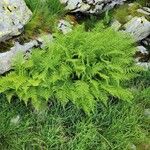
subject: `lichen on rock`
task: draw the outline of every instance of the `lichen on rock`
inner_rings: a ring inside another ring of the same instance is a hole
[[[13,36],[15,36],[21,34],[22,31],[25,24],[27,24],[30,19],[32,15],[32,13],[28,8],[25,3],[24,0],[0,0],[0,41],[4,41],[11,38]]]

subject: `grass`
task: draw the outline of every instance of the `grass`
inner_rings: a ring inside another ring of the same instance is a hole
[[[135,1],[134,1],[133,5],[129,7],[129,5],[127,4],[123,4],[125,5],[120,6],[114,11],[113,16],[114,18],[118,20],[121,24],[124,24],[128,22],[129,21],[128,16],[134,16],[132,17],[139,16],[137,17],[145,16],[146,19],[150,20],[150,17],[147,15],[145,15],[141,13],[137,12],[137,9],[141,8],[143,3],[139,2],[139,3]],[[146,4],[145,5],[146,7]]]
[[[53,31],[55,27],[55,24],[58,20],[59,19],[64,16],[65,12],[64,7],[60,4],[59,0],[25,0],[27,4],[27,5],[31,10],[33,12],[33,16],[31,20],[25,27],[24,37],[26,38],[31,37],[33,38],[39,35],[39,34],[48,33]]]
[[[13,41],[12,40],[8,40],[5,42],[0,42],[0,53],[3,52],[9,51],[13,45]]]
[[[23,149],[28,150],[42,150],[40,149],[49,150],[92,150],[90,149],[99,150],[128,150],[131,144],[140,145],[143,143],[147,143],[148,139],[148,132],[144,129],[146,129],[147,122],[143,123],[144,118],[142,114],[143,108],[139,106],[135,101],[134,105],[128,104],[124,102],[115,103],[111,102],[107,109],[100,105],[98,105],[97,111],[94,115],[89,117],[85,115],[82,111],[80,111],[74,106],[70,104],[64,108],[54,102],[49,103],[49,110],[39,113],[34,111],[30,108],[25,107],[23,104],[18,101],[14,101],[10,104],[7,103],[4,96],[1,95],[0,102],[0,118],[1,122],[0,127],[0,150],[19,150]],[[16,124],[11,124],[11,119],[18,115],[20,116],[20,121]]]

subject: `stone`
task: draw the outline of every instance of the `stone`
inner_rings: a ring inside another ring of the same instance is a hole
[[[142,53],[143,54],[148,54],[148,50],[143,46],[137,46],[138,52]]]
[[[142,8],[140,9],[138,9],[137,12],[142,14],[145,15],[146,15],[150,16],[150,12],[145,10]]]
[[[111,25],[112,28],[116,31],[117,31],[121,28],[122,24],[117,20],[114,20]]]
[[[136,17],[132,18],[129,22],[124,25],[125,32],[129,33],[134,37],[136,41],[140,41],[145,38],[149,36],[150,32],[150,22],[144,17]]]
[[[130,150],[137,150],[137,148],[135,144],[131,144],[130,146]]]
[[[135,58],[136,62],[137,62],[140,63],[138,62],[142,63],[150,61],[149,60],[149,55],[150,55],[148,51],[145,47],[141,45],[142,46],[137,46],[137,51],[135,55],[136,59]]]
[[[71,23],[65,20],[60,20],[58,24],[58,29],[64,34],[66,34],[72,31],[72,29],[73,25],[71,24],[69,24]]]
[[[66,9],[72,12],[79,12],[88,13],[95,14],[99,14],[107,10],[109,10],[113,8],[113,7],[117,5],[121,5],[127,0],[60,0],[60,2],[66,5]]]
[[[35,47],[43,48],[46,44],[47,42],[51,42],[53,38],[52,39],[52,35],[47,35],[40,37],[36,40],[33,40],[29,42],[24,44],[24,45],[19,44],[21,43],[16,42],[14,46],[10,49],[11,50],[4,53],[0,53],[0,74],[3,74],[8,71],[11,70],[12,66],[12,62],[15,57],[16,57],[18,53],[22,53],[26,56],[24,57],[28,57],[28,54],[30,54],[31,50]]]
[[[141,67],[147,69],[145,70],[149,70],[150,68],[150,63],[148,62],[137,62],[136,64]]]
[[[147,47],[150,47],[150,37],[149,37],[147,38],[146,38],[142,40],[142,44]]]
[[[28,23],[32,15],[32,13],[28,8],[25,3],[24,0],[0,0],[0,41],[4,41],[11,38],[11,37],[16,36],[22,33],[24,25]]]
[[[141,9],[145,10],[145,11],[150,13],[150,8],[148,7],[144,7]]]
[[[150,119],[150,109],[148,108],[144,110],[144,116],[148,119]]]
[[[18,124],[20,120],[20,116],[18,114],[17,116],[11,119],[10,121],[11,125],[17,125]]]

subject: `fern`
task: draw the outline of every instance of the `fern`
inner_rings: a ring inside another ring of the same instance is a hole
[[[122,33],[116,32],[109,28],[103,29],[101,24],[97,24],[96,28],[89,32],[85,32],[83,26],[79,26],[76,30],[64,36],[65,35],[56,34],[54,43],[47,45],[43,50],[39,49],[34,50],[30,59],[26,60],[20,59],[14,63],[14,71],[5,76],[0,78],[0,93],[5,93],[10,100],[13,95],[17,96],[26,103],[30,100],[36,108],[39,108],[40,104],[49,100],[55,99],[59,102],[64,106],[70,101],[80,108],[81,108],[87,113],[93,112],[97,102],[103,102],[106,106],[110,96],[123,100],[127,101],[131,101],[133,97],[131,91],[124,87],[124,82],[131,79],[134,75],[137,69],[134,65],[133,56],[135,49],[132,39]]]

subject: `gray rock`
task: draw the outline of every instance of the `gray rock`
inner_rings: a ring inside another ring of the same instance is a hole
[[[118,20],[114,20],[111,25],[112,28],[116,31],[118,31],[122,25],[121,24]]]
[[[60,0],[60,2],[66,5],[66,9],[73,12],[77,12],[80,11],[78,12],[97,14],[104,12],[104,11],[112,9],[114,6],[123,4],[124,1],[127,1],[125,0]]]
[[[144,17],[136,17],[132,18],[129,22],[124,25],[125,31],[125,32],[129,33],[134,37],[136,41],[139,41],[149,36],[150,32],[150,22]]]
[[[20,116],[18,115],[16,116],[10,120],[10,124],[13,125],[17,125],[20,121]]]
[[[148,62],[137,62],[136,64],[141,67],[147,69],[145,70],[149,70],[150,68],[150,63]]]
[[[53,41],[52,40],[52,35],[46,35],[44,36],[43,36],[37,39],[38,40],[33,40],[29,42],[24,44],[25,45],[22,45],[17,42],[15,44],[10,50],[10,51],[4,53],[0,53],[0,74],[3,74],[8,71],[12,68],[12,62],[14,58],[15,58],[18,53],[22,53],[26,55],[25,56],[29,57],[28,56],[27,54],[31,52],[32,48],[36,47],[40,47],[41,48],[45,46],[47,42]]]
[[[135,144],[131,144],[130,147],[131,150],[137,150],[137,148]]]
[[[143,15],[147,15],[150,16],[150,10],[147,10],[150,8],[147,9],[145,6],[144,8],[138,9],[137,12],[143,14]]]
[[[144,116],[149,119],[150,119],[150,109],[145,109],[144,112]]]
[[[148,54],[148,53],[147,49],[143,46],[137,46],[138,52],[139,52],[143,54]]]
[[[150,13],[150,8],[148,7],[144,7],[141,9],[145,10],[145,11]]]
[[[72,31],[72,29],[73,25],[69,22],[65,20],[60,20],[58,25],[58,29],[64,34],[68,34],[67,33]]]
[[[21,34],[23,28],[25,24],[27,24],[31,17],[32,13],[28,8],[25,3],[24,0],[0,0],[0,41],[5,41],[5,40],[17,35]]]
[[[149,47],[150,47],[150,38],[146,38],[142,40],[143,45]]]

